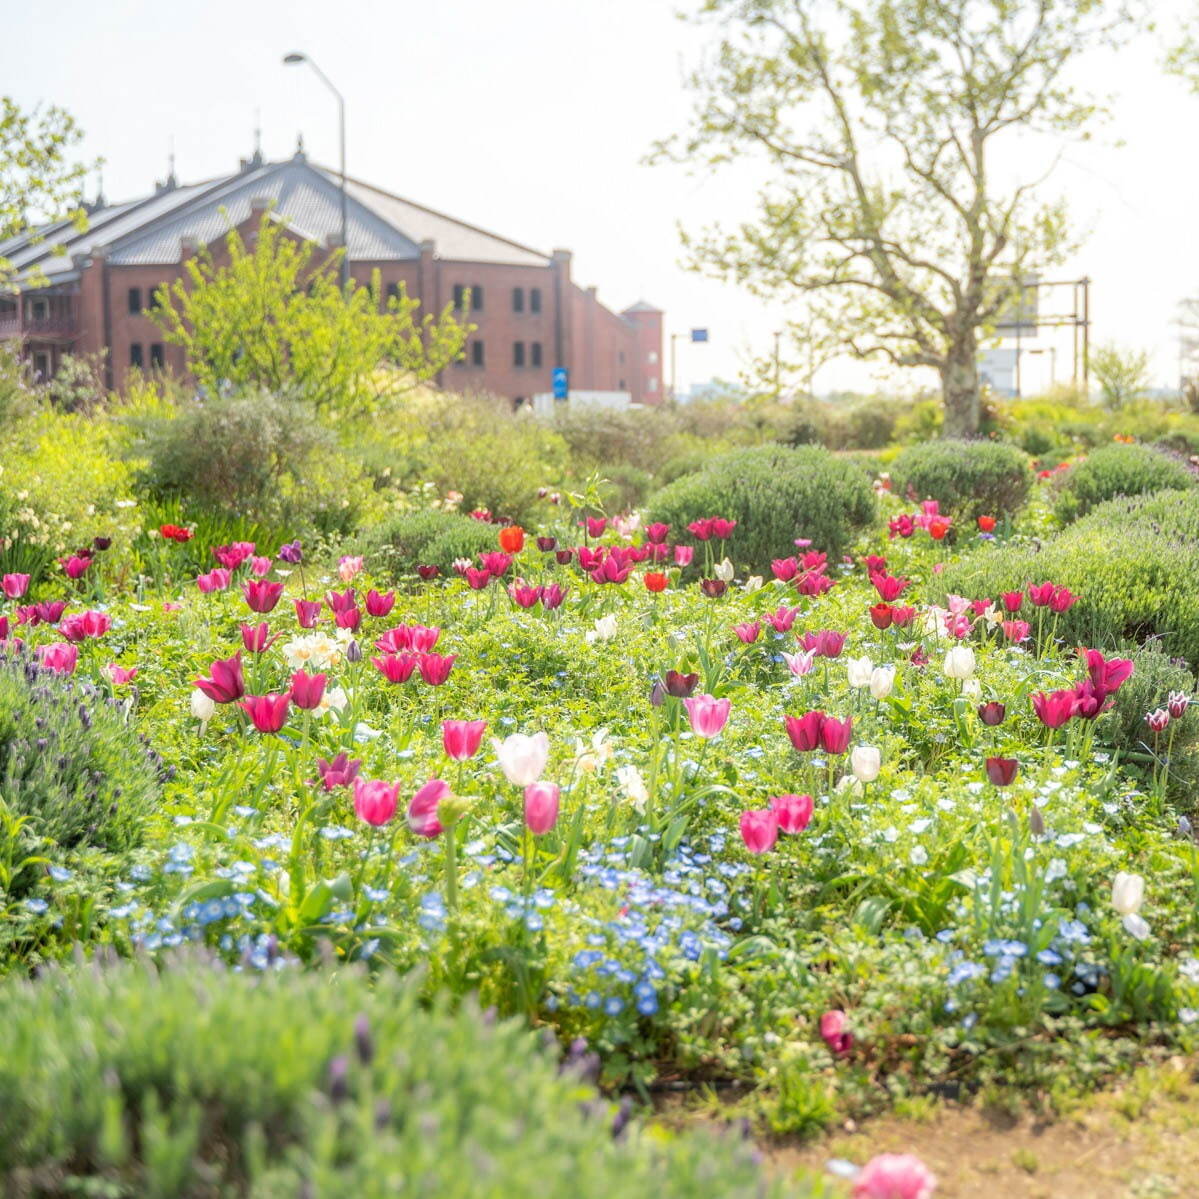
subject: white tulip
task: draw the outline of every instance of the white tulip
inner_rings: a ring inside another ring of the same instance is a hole
[[[216,705],[212,698],[197,688],[193,690],[190,700],[190,707],[191,715],[203,724],[207,724],[214,714]]]
[[[585,640],[592,645],[597,642],[611,640],[617,633],[617,622],[615,614],[610,614],[595,621],[593,630],[585,634]]]
[[[534,735],[512,734],[502,742],[492,737],[492,743],[502,770],[509,782],[518,786],[527,786],[539,780],[545,768],[548,756],[549,742],[545,731]]]
[[[849,685],[854,688],[863,688],[869,686],[873,668],[873,664],[869,657],[865,656],[858,658],[849,658],[846,665]]]
[[[890,694],[894,686],[896,672],[894,666],[878,666],[871,673],[869,684],[871,695],[877,700],[882,700]]]
[[[1118,872],[1113,880],[1111,900],[1112,905],[1119,914],[1126,916],[1139,913],[1144,901],[1144,880],[1142,876],[1132,873]]]
[[[962,688],[962,694],[970,698],[977,699],[981,699],[982,691],[981,685],[977,678],[971,678],[964,682]]]
[[[617,781],[624,793],[637,809],[642,809],[649,799],[647,786],[637,766],[630,764],[619,767],[615,772]]]
[[[969,679],[975,671],[975,658],[974,651],[968,646],[955,646],[947,652],[943,666],[943,672],[949,679],[964,680]]]
[[[727,557],[715,566],[714,571],[716,578],[727,583],[732,582],[735,574],[735,569],[730,561]]]
[[[881,768],[881,752],[877,747],[867,746],[856,746],[851,753],[850,763],[853,776],[862,783],[868,783],[874,781],[879,775]]]
[[[762,576],[754,575],[746,579],[743,588],[747,594],[755,592],[763,587],[764,581]]]

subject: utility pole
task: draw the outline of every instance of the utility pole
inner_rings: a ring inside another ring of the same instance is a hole
[[[776,400],[781,397],[780,342],[783,334],[781,330],[776,330],[773,335],[774,341],[774,356],[773,360],[774,370],[774,392]]]

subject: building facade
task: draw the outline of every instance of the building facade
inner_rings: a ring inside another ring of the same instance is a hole
[[[55,373],[65,355],[107,352],[108,384],[121,390],[132,370],[185,372],[181,349],[167,344],[148,312],[157,288],[181,277],[186,259],[208,246],[219,256],[223,239],[231,227],[250,239],[268,212],[295,235],[330,250],[341,245],[340,177],[308,161],[301,149],[291,159],[269,163],[256,154],[230,176],[182,186],[171,177],[147,197],[125,203],[92,205],[86,232],[65,221],[0,244],[0,253],[18,268],[18,292],[0,296],[0,340],[17,340],[30,364],[45,378]],[[580,287],[572,277],[570,250],[545,254],[350,178],[347,182],[347,240],[351,277],[366,284],[377,271],[385,293],[403,287],[431,313],[453,302],[476,327],[460,361],[442,371],[435,382],[452,391],[486,391],[521,402],[551,391],[554,368],[566,367],[571,389],[627,393],[633,403],[654,404],[662,401],[662,312],[643,302],[617,313],[601,304],[594,288]]]

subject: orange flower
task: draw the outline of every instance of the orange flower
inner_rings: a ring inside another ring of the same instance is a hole
[[[667,588],[668,579],[666,574],[661,572],[647,572],[644,576],[644,583],[647,590],[653,593],[658,593],[663,591]]]
[[[937,541],[944,539],[950,527],[950,522],[941,518],[934,518],[929,522],[928,529],[929,533],[932,538]]]
[[[515,525],[502,528],[498,535],[499,545],[503,551],[512,554],[518,553],[523,549],[525,533],[522,527]]]
[[[982,515],[977,518],[977,522],[979,529],[983,532],[992,532],[996,525],[996,518],[990,515]]]

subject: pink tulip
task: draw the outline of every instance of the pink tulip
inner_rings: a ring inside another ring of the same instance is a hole
[[[364,563],[363,556],[342,556],[339,561],[338,574],[342,582],[349,582],[362,571]]]
[[[59,642],[38,647],[36,651],[42,668],[56,674],[65,675],[70,675],[74,673],[78,659],[78,646],[64,642]]]
[[[240,630],[244,648],[247,652],[256,653],[265,653],[281,634],[270,635],[269,625],[264,621],[256,625],[240,624]]]
[[[240,701],[240,705],[250,718],[256,729],[262,733],[277,733],[286,722],[290,700],[288,693],[259,696],[246,696],[244,700]]]
[[[69,642],[80,642],[87,638],[98,638],[110,630],[112,622],[111,618],[105,613],[94,611],[88,611],[83,613],[75,614],[63,618],[59,627],[62,634]]]
[[[761,627],[760,622],[745,622],[734,625],[733,630],[736,635],[742,642],[747,644],[755,642],[758,638],[761,632]]]
[[[355,814],[362,820],[373,827],[380,827],[388,823],[394,816],[397,809],[398,783],[390,784],[384,781],[354,778],[353,782]]]
[[[777,580],[784,582],[788,582],[795,578],[799,571],[799,562],[794,556],[789,558],[773,560],[771,564],[772,573]]]
[[[1064,725],[1075,715],[1078,699],[1076,692],[1072,690],[1060,690],[1050,693],[1037,693],[1032,695],[1032,705],[1037,716],[1049,729],[1056,729]]]
[[[365,602],[366,612],[373,617],[385,617],[391,612],[395,602],[395,592],[380,593],[372,588],[367,594]]]
[[[821,726],[821,747],[827,753],[835,755],[843,754],[848,747],[852,732],[852,717],[847,717],[841,721],[826,716]]]
[[[824,712],[816,710],[807,713],[801,717],[785,716],[784,721],[786,732],[797,752],[809,752],[819,747],[822,727],[826,718]]]
[[[646,526],[645,532],[648,540],[651,544],[663,544],[669,532],[670,526],[661,522],[656,522]]]
[[[480,565],[492,576],[498,578],[504,575],[510,567],[513,560],[512,555],[499,551],[490,551],[479,554]]]
[[[533,835],[539,836],[551,830],[556,823],[559,809],[560,790],[557,785],[546,782],[538,782],[527,785],[524,794],[524,816],[526,825]]]
[[[29,574],[9,573],[2,576],[3,591],[6,597],[10,599],[22,598],[27,592],[31,576]]]
[[[356,607],[356,596],[353,588],[348,588],[342,593],[331,590],[325,595],[325,602],[334,613]]]
[[[851,1199],[931,1199],[937,1184],[936,1176],[913,1154],[883,1154],[872,1158],[856,1177]]]
[[[848,1020],[844,1011],[837,1009],[825,1011],[820,1022],[820,1034],[832,1053],[839,1057],[847,1055],[853,1044],[853,1035],[848,1030]]]
[[[719,699],[707,694],[701,694],[683,700],[692,730],[698,735],[705,738],[712,738],[718,735],[724,727],[730,715],[731,703],[730,699]]]
[[[245,694],[245,687],[240,652],[229,659],[214,661],[210,670],[211,677],[195,679],[195,686],[216,703],[227,703],[241,699]]]
[[[1004,620],[1001,626],[1004,635],[1009,642],[1019,644],[1029,638],[1031,631],[1031,626],[1029,622],[1022,620]]]
[[[217,591],[224,591],[229,585],[232,577],[230,569],[218,567],[205,574],[196,577],[196,584],[201,593],[208,594]]]
[[[417,663],[416,655],[406,652],[399,654],[387,654],[381,657],[372,657],[372,662],[379,671],[389,682],[397,684],[407,682],[415,670]]]
[[[66,606],[66,601],[42,601],[34,605],[26,606],[18,606],[16,610],[17,623],[27,623],[32,626],[40,623],[55,624],[61,619]]]
[[[212,552],[222,566],[231,571],[237,569],[245,560],[253,555],[256,547],[254,542],[234,542],[229,545],[213,547]]]
[[[273,610],[282,594],[284,587],[283,582],[272,582],[261,579],[250,579],[243,584],[243,594],[247,604],[256,613],[268,613]]]
[[[264,577],[269,574],[273,566],[273,562],[271,558],[264,556],[255,556],[251,558],[251,573],[258,577]]]
[[[568,589],[557,583],[543,586],[541,600],[544,610],[554,610],[562,604]]]
[[[296,599],[294,603],[298,622],[301,628],[310,629],[315,627],[318,621],[322,607],[321,601],[310,601],[302,599]]]
[[[694,553],[694,548],[686,545],[676,545],[674,549],[674,562],[677,567],[684,568],[690,565],[693,559]]]
[[[138,667],[124,668],[114,663],[109,663],[101,671],[113,686],[122,686],[134,681],[138,674]]]
[[[542,595],[542,587],[530,585],[521,580],[516,580],[509,586],[508,591],[510,598],[520,607],[524,609],[530,609],[538,603]]]
[[[292,702],[301,710],[313,710],[319,707],[325,692],[327,677],[324,673],[310,675],[302,669],[292,675],[290,693]]]
[[[356,630],[360,627],[362,615],[360,610],[356,606],[337,610],[333,613],[336,627]]]
[[[792,608],[781,606],[773,613],[766,614],[766,619],[777,633],[784,633],[790,631],[799,612],[800,608]]]
[[[360,759],[349,760],[347,752],[341,751],[331,762],[319,757],[317,765],[324,790],[329,791],[341,786],[350,786],[357,777],[362,764]]]
[[[91,558],[86,556],[74,555],[58,560],[68,578],[74,580],[80,578],[88,569],[92,563]]]
[[[790,672],[799,677],[805,676],[813,669],[815,657],[815,650],[797,654],[782,653],[782,656]]]
[[[472,567],[467,567],[462,573],[472,590],[481,590],[487,587],[493,577],[491,572],[485,568],[479,569]]]
[[[422,653],[417,656],[417,667],[423,681],[427,684],[433,686],[439,686],[444,684],[449,676],[457,655],[444,655],[436,653]]]
[[[588,537],[597,538],[601,536],[607,527],[607,520],[603,517],[586,517],[585,522]]]
[[[740,818],[740,831],[746,848],[753,854],[763,854],[773,848],[778,838],[779,826],[775,811],[768,809],[742,812]]]
[[[428,838],[434,838],[440,835],[444,830],[438,818],[438,809],[441,800],[451,794],[449,786],[440,779],[431,779],[415,793],[408,807],[407,816],[410,829],[417,835]]]
[[[790,834],[801,832],[808,826],[812,817],[814,806],[812,797],[808,795],[785,794],[771,798],[768,805],[776,817],[779,828],[782,832]]]
[[[461,762],[473,757],[479,747],[487,725],[485,720],[468,721],[447,719],[442,722],[443,747],[447,756],[453,760]]]

